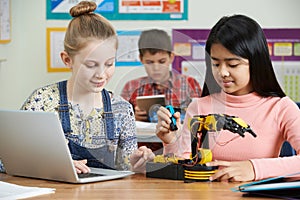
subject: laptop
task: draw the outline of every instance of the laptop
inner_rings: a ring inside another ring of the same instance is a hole
[[[96,168],[91,168],[91,173],[87,174],[77,174],[73,162],[63,131],[58,115],[53,112],[30,111],[18,110],[0,110],[0,158],[3,163],[6,170],[7,174],[17,176],[51,180],[72,183],[85,183],[110,180],[122,178],[134,174],[134,172],[113,170]]]

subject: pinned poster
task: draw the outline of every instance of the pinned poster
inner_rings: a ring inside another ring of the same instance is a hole
[[[11,11],[10,0],[0,0],[0,43],[7,43],[11,41]]]
[[[62,27],[58,27],[60,28],[47,28],[46,32],[47,34],[46,36],[47,40],[46,44],[47,48],[47,71],[50,72],[70,72],[69,68],[65,66],[60,57],[60,52],[64,50],[64,39],[66,28]]]
[[[187,20],[188,4],[188,0],[93,0],[98,5],[95,12],[100,14],[110,20]],[[47,20],[62,20],[71,19],[69,12],[70,8],[76,5],[79,1],[52,0],[51,0],[46,0]]]

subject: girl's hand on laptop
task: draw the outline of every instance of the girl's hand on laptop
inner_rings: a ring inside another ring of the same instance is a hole
[[[76,168],[76,172],[79,173],[88,173],[90,172],[90,168],[85,164],[87,164],[87,160],[73,160],[75,168]]]
[[[155,155],[154,154],[151,149],[150,149],[145,146],[141,146],[132,153],[130,157],[130,162],[132,167],[132,171],[141,173],[145,173],[146,172],[146,168],[145,167],[147,162],[153,160]]]

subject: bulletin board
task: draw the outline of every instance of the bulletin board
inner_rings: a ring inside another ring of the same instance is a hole
[[[300,102],[300,29],[263,29],[267,39],[270,55],[275,72],[281,86],[287,95],[296,102]],[[176,55],[173,64],[173,68],[182,73],[195,77],[202,86],[204,81],[206,68],[205,61],[205,43],[209,33],[210,29],[172,29],[172,39],[174,51]]]
[[[174,69],[180,73],[190,76],[194,77],[201,85],[203,85],[205,76],[206,69],[205,58],[205,46],[206,40],[210,30],[208,29],[172,29],[172,40],[173,48],[175,55],[175,57],[172,65],[173,69]]]
[[[63,43],[64,45],[64,39],[66,28],[62,27],[58,28],[47,28],[46,33],[46,45],[47,51],[46,49],[47,55],[47,68],[48,72],[69,72],[70,70],[69,68],[65,66],[60,57],[60,52],[64,50]]]
[[[270,55],[278,79],[286,94],[292,99],[297,102],[300,102],[300,29],[263,29],[266,36],[269,48]]]
[[[118,39],[118,48],[116,54],[115,66],[118,67],[134,66],[138,67],[139,66],[143,66],[139,60],[138,41],[141,31],[139,30],[129,30],[125,31],[117,31]],[[47,50],[47,72],[68,72],[71,70],[65,66],[60,57],[60,52],[64,50],[63,43],[64,45],[64,40],[66,28],[64,27],[52,27],[46,29],[47,37],[46,35],[47,42],[46,46]]]
[[[110,20],[188,20],[188,0],[93,0],[97,5],[96,13],[99,13],[105,17]],[[77,4],[79,0],[72,1],[60,0],[46,0],[47,20],[64,20],[71,19],[69,12],[70,8]]]
[[[11,4],[10,0],[0,0],[0,44],[2,44],[7,43],[11,41]]]

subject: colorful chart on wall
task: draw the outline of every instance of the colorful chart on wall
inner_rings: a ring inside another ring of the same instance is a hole
[[[263,29],[267,39],[270,54],[276,75],[282,87],[287,95],[296,102],[300,102],[300,29]],[[173,64],[173,68],[182,73],[195,77],[202,86],[204,80],[206,68],[205,61],[205,43],[209,33],[210,29],[172,29],[172,39],[174,51],[176,55]]]
[[[280,82],[280,83],[287,95],[297,102],[300,102],[300,29],[264,29],[265,34],[268,42],[269,50],[276,74]]]
[[[188,0],[93,0],[97,5],[96,13],[99,13],[105,17],[110,20],[188,20]],[[46,0],[47,20],[64,20],[71,19],[69,12],[70,8],[77,4],[81,0]]]
[[[138,43],[139,38],[141,33],[141,31],[137,30],[130,30],[126,31],[117,31],[118,37],[118,47],[116,55],[116,65],[117,67],[124,66],[142,66],[142,65],[139,58]]]

